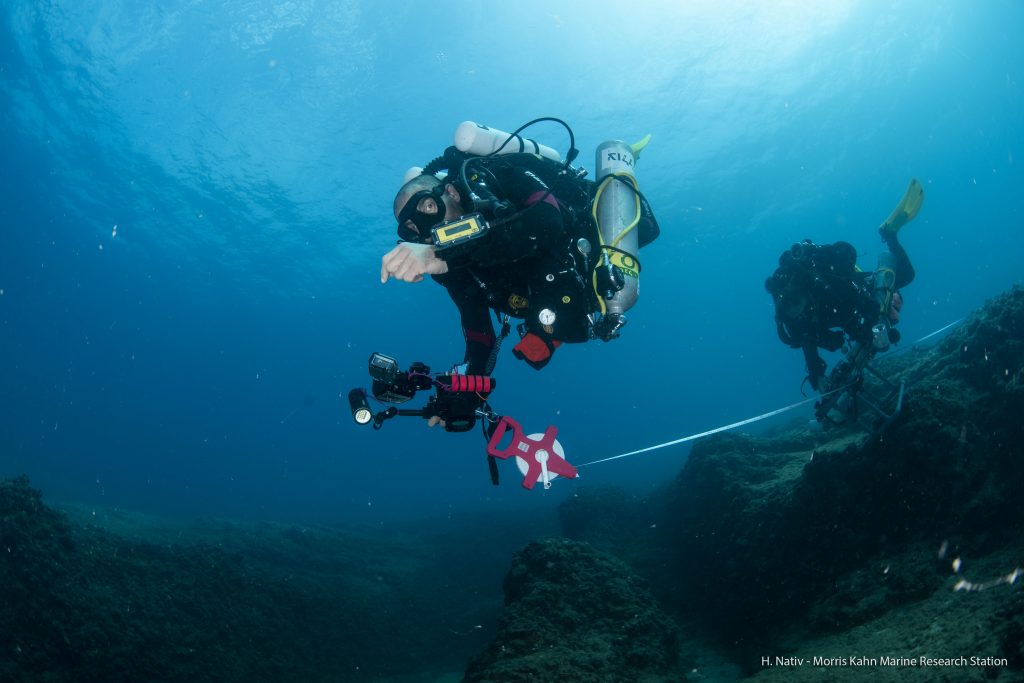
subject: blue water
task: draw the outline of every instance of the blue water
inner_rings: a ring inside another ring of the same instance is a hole
[[[955,320],[1022,279],[1024,180],[1021,145],[1024,4],[1005,1],[647,2],[613,7],[587,2],[162,2],[7,0],[0,12],[0,476],[27,473],[50,499],[165,513],[283,519],[370,520],[476,511],[513,524],[517,510],[555,505],[578,486],[622,484],[642,491],[674,475],[686,458],[686,445],[585,468],[579,481],[527,493],[508,462],[498,489],[489,484],[481,436],[428,431],[419,419],[394,420],[378,433],[352,424],[343,395],[367,383],[366,358],[375,350],[442,369],[461,359],[463,348],[456,314],[441,286],[378,281],[380,256],[394,245],[391,201],[406,169],[440,154],[463,119],[509,130],[538,116],[560,116],[573,126],[582,164],[593,170],[593,149],[605,139],[654,136],[637,169],[640,182],[662,224],[662,237],[643,252],[642,296],[620,341],[563,347],[539,374],[503,353],[492,405],[536,431],[555,423],[570,461],[590,461],[717,427],[801,400],[802,357],[778,342],[763,282],[783,249],[802,238],[855,243],[869,268],[881,247],[875,231],[914,176],[927,188],[924,209],[901,235],[919,274],[904,294],[903,337],[911,341]],[[563,129],[544,123],[529,133],[561,151],[568,145]]]

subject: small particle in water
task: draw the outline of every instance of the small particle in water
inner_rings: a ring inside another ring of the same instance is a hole
[[[961,559],[958,557],[952,561],[952,568],[955,573],[959,573],[962,564]]]
[[[98,248],[101,252],[104,248],[104,247],[102,243],[98,245]]]
[[[112,229],[112,237],[116,237],[117,236],[117,232],[118,226],[119,225],[115,224]]]

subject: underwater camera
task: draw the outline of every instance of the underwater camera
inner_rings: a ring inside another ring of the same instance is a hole
[[[418,391],[434,388],[436,393],[429,398],[425,406],[419,409],[399,409],[393,405],[375,414],[370,407],[366,390],[361,388],[352,389],[348,396],[353,419],[360,425],[373,424],[374,429],[379,429],[385,420],[398,416],[417,416],[427,419],[437,416],[443,421],[446,431],[461,432],[471,430],[487,397],[496,385],[495,380],[487,376],[462,374],[456,371],[442,374],[431,374],[429,367],[418,361],[403,372],[395,359],[375,351],[368,361],[372,396],[379,401],[392,404],[404,403],[412,399]]]

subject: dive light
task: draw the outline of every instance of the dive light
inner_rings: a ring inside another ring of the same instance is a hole
[[[364,425],[369,424],[373,419],[373,414],[368,403],[365,390],[357,388],[350,391],[348,397],[353,418],[357,424]]]

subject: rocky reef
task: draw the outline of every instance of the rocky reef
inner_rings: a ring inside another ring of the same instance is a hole
[[[550,681],[592,683],[679,681],[681,674],[677,657],[678,633],[675,624],[660,610],[643,580],[620,561],[585,544],[557,537],[534,542],[516,554],[504,584],[506,610],[500,621],[495,640],[471,662],[464,680],[468,683],[513,683],[521,681]]]
[[[815,433],[799,423],[768,437],[725,432],[697,443],[678,477],[644,496],[610,488],[582,488],[559,509],[563,537],[536,538],[555,529],[549,518],[496,534],[490,520],[457,520],[383,529],[208,522],[165,530],[116,513],[56,511],[22,478],[0,481],[0,681],[45,681],[447,681],[498,682],[819,681],[1024,681],[1024,389],[1024,290],[1017,287],[987,304],[938,343],[877,359],[879,374],[905,386],[904,411],[881,434],[843,427]]]
[[[457,680],[470,656],[482,647],[500,610],[500,580],[512,551],[528,539],[494,535],[490,524],[458,519],[412,527],[393,525],[375,529],[218,521],[174,522],[108,510],[52,509],[24,477],[0,481],[0,682],[268,681],[422,681]],[[474,544],[473,557],[465,557],[465,542]]]
[[[579,496],[567,502],[562,512],[565,534],[615,553],[649,579],[663,607],[681,620],[685,631],[701,634],[748,675],[781,680],[821,680],[822,668],[767,666],[763,657],[792,654],[809,663],[826,652],[859,653],[867,657],[893,656],[978,657],[984,663],[958,670],[950,680],[1021,680],[1024,676],[1024,596],[1014,570],[1024,566],[1024,419],[1024,290],[1018,287],[991,301],[937,344],[877,359],[879,374],[906,387],[903,413],[880,435],[849,428],[814,433],[802,426],[765,438],[727,432],[697,443],[677,479],[655,495],[626,504],[621,494],[607,496],[615,517],[600,516],[602,494]],[[914,680],[943,680],[954,672],[921,669]],[[879,668],[872,673],[876,680],[908,674],[907,670]],[[645,536],[644,552],[637,552],[636,537]]]

